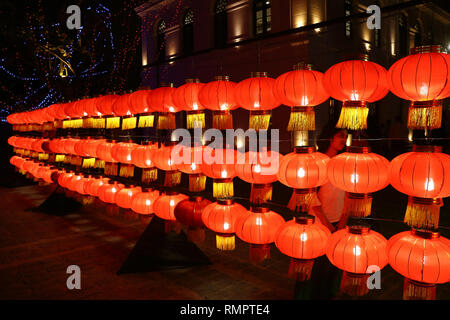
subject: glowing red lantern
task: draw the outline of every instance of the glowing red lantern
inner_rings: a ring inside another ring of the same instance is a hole
[[[386,69],[376,63],[365,60],[350,60],[335,64],[326,71],[324,75],[323,82],[325,88],[333,98],[343,102],[341,113],[336,127],[356,130],[367,129],[368,102],[374,102],[383,98],[388,92],[387,77],[387,73]]]
[[[327,165],[330,158],[326,155],[317,151],[312,147],[296,147],[294,152],[287,154],[281,159],[279,169],[277,175],[279,181],[285,185],[294,189],[294,191],[288,206],[292,211],[296,211],[300,210],[306,213],[308,212],[318,186],[325,184],[328,180],[327,175]]]
[[[108,181],[108,183],[103,184],[98,190],[98,196],[100,200],[107,203],[114,204],[116,195],[119,191],[125,187],[123,184],[118,184],[120,183]]]
[[[275,97],[273,90],[275,86],[275,79],[268,77],[266,72],[257,72],[251,74],[251,77],[241,81],[235,86],[235,96],[236,100],[241,107],[250,111],[249,128],[257,130],[268,128],[271,116],[270,111],[280,105],[280,101]]]
[[[157,129],[175,129],[176,125],[174,113],[179,111],[175,106],[172,97],[176,89],[173,88],[173,84],[169,84],[169,86],[165,86],[152,90],[148,97],[148,104],[154,111],[158,112],[158,116]]]
[[[148,101],[149,97],[152,91],[148,89],[143,89],[132,93],[130,96],[131,112],[133,114],[139,114],[138,127],[141,128],[149,127],[153,127],[154,121],[154,117],[151,113],[153,110]]]
[[[287,129],[289,131],[311,131],[315,130],[315,112],[313,107],[326,101],[330,96],[323,86],[323,73],[312,70],[311,65],[299,64],[294,66],[294,70],[285,73],[279,76],[276,80],[274,88],[274,94],[283,104],[291,107],[290,117]]]
[[[393,269],[405,277],[404,293],[403,297],[405,300],[416,299],[435,299],[436,293],[436,284],[449,282],[450,278],[450,240],[440,235],[436,232],[412,229],[411,231],[402,232],[391,237],[387,244],[387,252],[389,263]]]
[[[450,85],[449,76],[450,55],[445,53],[440,53],[440,46],[425,46],[412,49],[412,54],[397,61],[391,66],[388,72],[388,79],[391,92],[403,99],[412,101],[409,108],[407,127],[411,129],[421,129],[428,130],[440,128],[442,119],[442,100],[450,96]]]
[[[205,239],[204,228],[203,230],[204,224],[202,218],[202,214],[205,207],[212,202],[199,196],[195,196],[188,199],[183,200],[178,203],[174,210],[174,215],[177,221],[184,225],[188,226],[187,235],[188,239],[194,242],[201,242]]]
[[[152,158],[153,162],[158,169],[165,171],[165,175],[164,186],[169,187],[178,185],[181,181],[181,173],[177,169],[177,162],[174,158],[174,154],[173,150],[176,146],[176,142],[169,142],[154,151]]]
[[[199,93],[204,84],[200,83],[200,79],[187,79],[185,84],[175,89],[172,98],[175,105],[179,110],[183,110],[187,111],[187,129],[198,128],[203,128],[205,125],[205,113],[200,111],[204,109],[204,107],[199,100]]]
[[[235,246],[235,239],[234,235],[235,227],[235,222],[238,216],[239,216],[247,211],[243,206],[228,199],[229,200],[219,200],[216,202],[210,204],[203,209],[202,220],[206,227],[216,233],[216,245],[219,250],[234,250]]]
[[[389,173],[391,185],[399,191],[409,196],[408,205],[405,217],[405,221],[408,225],[419,228],[426,227],[432,227],[437,228],[439,223],[439,215],[440,207],[443,205],[442,198],[450,196],[450,163],[450,156],[441,152],[443,148],[436,146],[422,146],[414,145],[412,152],[405,153],[398,156],[391,161]]]
[[[188,198],[186,195],[174,192],[170,192],[159,196],[156,200],[154,204],[154,211],[156,215],[162,219],[175,221],[176,219],[174,212],[176,206],[179,202]]]
[[[64,172],[66,173],[62,173],[58,178],[58,183],[61,187],[66,188],[68,188],[68,184],[73,176],[74,176],[74,173],[72,172]]]
[[[347,148],[347,152],[342,153],[330,159],[328,166],[328,178],[331,184],[340,189],[346,191],[346,197],[343,212],[355,217],[365,217],[369,215],[371,211],[372,197],[371,193],[375,192],[384,188],[389,184],[389,176],[388,171],[389,165],[389,161],[380,155],[370,152],[370,148],[366,147],[351,146]]]
[[[138,193],[142,192],[142,191],[141,187],[137,186],[138,187],[133,186],[126,187],[118,191],[115,198],[115,202],[119,207],[129,209],[131,208],[132,200],[134,196]]]
[[[201,164],[203,156],[203,151],[204,147],[202,146],[189,147],[181,145],[178,145],[176,151],[178,151],[180,156],[180,163],[177,163],[176,166],[178,170],[189,175],[189,191],[194,192],[199,192],[205,190],[206,182],[206,176],[202,173],[201,168]]]
[[[240,239],[250,244],[250,260],[256,262],[260,262],[270,257],[270,244],[275,241],[275,236],[279,228],[284,224],[285,220],[278,214],[264,207],[256,207],[244,212],[237,216],[235,223],[235,233]]]
[[[98,177],[100,178],[92,179],[85,184],[85,190],[89,195],[98,197],[99,195],[99,190],[103,185],[108,183],[109,179],[110,178]]]
[[[103,142],[98,145],[97,150],[97,157],[102,160],[105,161],[104,170],[104,174],[106,175],[110,175],[114,176],[118,174],[118,166],[117,161],[113,158],[111,153],[114,146],[116,144],[114,140],[110,141],[107,140],[106,142]]]
[[[306,215],[297,217],[292,220],[285,223],[279,228],[276,235],[275,244],[279,251],[292,258],[290,263],[289,272],[289,276],[299,281],[304,281],[310,278],[314,262],[314,259],[325,254],[327,242],[331,234],[328,228],[316,222],[314,216]]]
[[[272,183],[277,180],[277,173],[282,156],[277,151],[264,151],[260,152],[250,151],[244,154],[244,162],[240,162],[235,165],[235,170],[238,177],[244,181],[251,184],[251,190],[250,201],[254,204],[261,204],[272,199]]]
[[[138,213],[142,215],[149,215],[154,213],[154,203],[159,196],[160,195],[159,191],[155,190],[148,189],[138,193],[134,195],[134,196],[131,203],[131,208],[133,211]]]
[[[233,129],[233,124],[232,115],[230,111],[237,108],[237,104],[234,93],[236,84],[235,82],[229,81],[229,76],[216,76],[214,81],[205,84],[200,90],[198,94],[198,98],[201,104],[206,108],[213,111],[213,127],[219,129]]]
[[[367,294],[368,290],[367,279],[370,273],[381,270],[388,262],[386,251],[387,240],[380,234],[364,226],[347,226],[346,228],[337,231],[331,235],[327,244],[326,254],[331,263],[338,268],[345,271],[341,283],[341,290],[349,295],[360,296]]]
[[[142,169],[142,174],[141,181],[144,183],[148,183],[157,179],[157,170],[152,160],[152,157],[157,148],[157,143],[145,143],[134,148],[131,154],[132,163],[136,166]]]

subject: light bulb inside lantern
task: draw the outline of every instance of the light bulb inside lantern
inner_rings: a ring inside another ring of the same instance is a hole
[[[146,201],[146,206],[150,206],[151,202],[148,198]]]
[[[259,101],[255,101],[254,104],[254,108],[260,108],[260,104]]]
[[[228,177],[227,176],[227,171],[225,170],[224,169],[221,173],[221,177],[224,178]]]
[[[297,172],[297,176],[300,178],[306,177],[305,176],[305,170],[303,168],[299,168]]]
[[[223,111],[228,109],[228,105],[225,103],[224,103],[220,105],[220,110],[222,110]]]
[[[230,227],[228,223],[224,223],[224,230],[228,230],[229,228]]]
[[[149,159],[146,160],[146,165],[149,165],[147,166],[151,165],[151,160]]]
[[[197,103],[193,103],[192,109],[194,110],[198,110],[198,104]]]
[[[359,175],[357,174],[352,174],[350,178],[351,183],[355,184],[356,183],[359,181]]]
[[[170,205],[172,208],[175,204],[175,201],[172,199],[172,201],[171,199],[169,203]]]
[[[174,112],[175,110],[173,106],[170,106],[169,109],[170,112]]]
[[[308,238],[307,233],[302,233],[300,236],[300,240],[304,242],[307,241]]]
[[[427,96],[428,94],[428,86],[425,84],[424,84],[420,87],[419,92],[421,96]]]
[[[353,249],[353,253],[355,256],[359,256],[361,253],[361,249],[357,244]]]
[[[428,191],[433,191],[435,189],[434,182],[433,178],[428,178],[427,180],[426,178],[425,185],[425,189]]]
[[[259,164],[256,164],[254,167],[254,172],[256,173],[260,173],[261,172],[261,168]]]
[[[262,221],[261,217],[257,217],[255,222],[257,226],[258,225],[261,226],[262,225]]]

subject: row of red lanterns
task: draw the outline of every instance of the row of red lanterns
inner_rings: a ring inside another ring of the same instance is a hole
[[[12,124],[44,123],[57,120],[78,119],[104,116],[127,117],[154,112],[159,112],[158,128],[174,129],[173,113],[184,110],[188,112],[188,128],[200,122],[204,128],[204,116],[200,110],[207,109],[214,111],[214,126],[221,129],[232,128],[229,111],[241,106],[250,111],[250,127],[258,129],[267,127],[270,116],[267,112],[282,104],[292,107],[291,118],[287,130],[296,130],[310,126],[309,130],[314,130],[313,117],[310,108],[327,100],[330,96],[344,103],[338,126],[350,129],[365,129],[368,110],[367,104],[381,99],[390,91],[401,98],[411,101],[411,105],[408,120],[408,127],[415,129],[433,129],[441,127],[442,109],[442,100],[450,96],[450,85],[448,67],[450,60],[449,54],[441,53],[438,46],[418,47],[414,53],[401,59],[392,65],[389,71],[374,62],[359,60],[344,61],[332,66],[323,74],[305,65],[296,66],[295,70],[283,74],[276,79],[270,78],[263,72],[253,74],[250,78],[234,83],[226,77],[219,77],[214,81],[204,84],[194,79],[176,89],[170,86],[157,88],[153,90],[140,90],[129,94],[119,95],[112,94],[94,98],[83,99],[75,102],[55,104],[40,110],[12,114],[6,119]]]
[[[333,265],[345,271],[341,285],[342,291],[356,295],[364,295],[368,290],[366,283],[369,273],[383,269],[389,263],[394,269],[405,277],[405,295],[415,298],[435,298],[435,284],[444,283],[450,281],[450,241],[436,233],[429,233],[414,229],[395,235],[388,241],[380,234],[367,227],[347,227],[332,234],[311,216],[298,217],[286,222],[280,215],[266,208],[252,209],[248,210],[231,200],[214,202],[199,198],[189,199],[186,195],[171,193],[161,193],[156,190],[146,189],[136,186],[126,186],[102,177],[96,178],[59,170],[15,156],[10,159],[12,164],[22,170],[29,172],[35,177],[51,183],[56,182],[63,187],[80,194],[94,196],[106,203],[115,204],[121,208],[130,209],[142,215],[154,214],[172,224],[177,220],[188,226],[192,235],[205,226],[215,232],[224,239],[231,239],[234,233],[242,240],[251,244],[250,252],[254,259],[266,258],[270,253],[270,244],[274,243],[281,252],[292,258],[289,273],[298,280],[308,280],[315,259],[325,254]],[[376,266],[377,270],[368,271],[371,266]],[[195,206],[199,210],[191,210]]]

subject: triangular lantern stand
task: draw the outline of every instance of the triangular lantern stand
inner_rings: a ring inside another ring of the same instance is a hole
[[[165,233],[164,221],[160,218],[154,217],[117,273],[118,274],[124,274],[148,272],[187,268],[198,266],[210,265],[211,263],[207,256],[193,243],[189,241],[183,231],[177,234],[175,232]]]
[[[36,212],[44,213],[57,216],[63,216],[74,212],[82,208],[81,204],[75,200],[71,198],[66,196],[64,190],[60,187],[58,185],[51,195],[42,203],[37,207],[30,210]]]

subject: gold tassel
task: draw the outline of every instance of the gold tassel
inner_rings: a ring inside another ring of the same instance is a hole
[[[409,197],[404,222],[411,227],[418,228],[423,228],[432,227],[437,230],[439,224],[439,220],[440,208],[443,204],[442,198],[437,198],[431,199],[423,198]]]
[[[270,245],[268,244],[250,244],[249,255],[249,260],[256,263],[260,263],[264,261],[265,260],[270,259]]]
[[[94,158],[84,158],[82,164],[82,168],[92,168],[96,165],[95,164],[96,159]]]
[[[299,208],[300,210],[298,211],[303,212],[309,212],[310,207],[314,198],[315,193],[315,189],[294,189],[293,193],[290,200],[288,204],[288,208],[292,211],[297,212]]]
[[[71,159],[70,165],[71,164],[75,166],[81,166],[82,164],[82,158],[79,156],[72,156]]]
[[[436,285],[432,284],[421,283],[405,278],[404,281],[403,300],[436,300]]]
[[[235,249],[235,236],[232,234],[216,234],[216,245],[217,249],[225,251],[231,251]]]
[[[231,179],[214,179],[213,184],[213,197],[216,198],[221,199],[230,198],[234,196],[233,180]]]
[[[118,165],[117,163],[105,162],[104,174],[106,175],[113,176],[117,176],[118,172]]]
[[[157,129],[161,130],[168,129],[176,129],[176,125],[175,116],[173,113],[164,112],[160,112],[158,115]]]
[[[442,100],[437,101],[412,102],[408,112],[408,116],[407,127],[414,130],[428,130],[441,128],[442,116]]]
[[[69,154],[65,155],[64,156],[64,163],[67,164],[71,164],[72,160],[72,155],[67,155]]]
[[[31,157],[33,158],[37,158],[38,157],[38,153],[34,151],[31,151]]]
[[[252,184],[251,187],[250,201],[251,203],[259,205],[269,201],[272,200],[272,184]]]
[[[84,118],[83,121],[83,128],[94,128],[94,119],[90,117],[88,118]]]
[[[200,243],[204,242],[205,238],[205,231],[203,228],[199,228],[189,227],[187,230],[187,237],[189,241],[196,243]]]
[[[48,154],[48,160],[51,164],[52,163],[56,162],[56,154]]]
[[[100,159],[95,159],[94,168],[101,169],[105,168],[105,161]]]
[[[293,107],[291,110],[290,117],[287,130],[290,131],[315,131],[315,112],[313,107]]]
[[[369,216],[371,214],[372,196],[369,194],[362,194],[352,193],[346,192],[346,196],[344,202],[343,214],[347,214],[351,217],[355,217],[360,218]]]
[[[289,278],[293,279],[300,282],[309,280],[311,275],[312,270],[314,265],[314,259],[301,259],[291,258],[288,274]]]
[[[143,168],[142,170],[142,174],[141,181],[144,183],[149,183],[153,181],[157,180],[157,169],[155,168]]]
[[[250,129],[261,130],[267,130],[269,126],[270,122],[271,114],[269,111],[250,111],[249,122],[249,127]]]
[[[187,115],[187,129],[202,128],[206,127],[205,126],[205,114],[202,112],[188,112]]]
[[[122,130],[128,130],[135,129],[137,124],[137,118],[135,117],[129,117],[125,118],[122,118]]]
[[[140,117],[139,115],[138,127],[140,128],[144,128],[153,127],[154,125],[154,115],[141,115]]]
[[[231,112],[228,110],[224,111],[214,111],[213,114],[213,128],[215,128],[221,130],[229,129],[233,129],[233,118]]]
[[[120,128],[120,117],[109,117],[107,118],[106,119],[106,128],[109,129],[115,129]]]
[[[93,118],[93,128],[100,129],[104,129],[106,126],[106,122],[105,118]]]
[[[55,129],[61,129],[63,126],[63,121],[61,120],[55,120],[53,125]]]
[[[55,158],[55,162],[65,162],[65,155],[63,154],[56,154]]]
[[[189,176],[189,191],[192,192],[200,192],[205,190],[206,184],[206,176],[202,174],[192,174],[190,175]]]
[[[49,154],[45,153],[39,153],[38,155],[38,159],[41,161],[48,160],[49,158]]]
[[[345,101],[343,104],[339,119],[336,128],[344,128],[352,130],[358,130],[367,129],[367,118],[369,109],[365,103],[361,101]]]
[[[179,185],[181,182],[181,172],[177,171],[166,171],[165,174],[164,186],[167,187],[173,187]]]
[[[126,178],[133,177],[134,175],[134,165],[128,164],[121,164],[120,167],[119,176]]]
[[[355,274],[344,271],[341,282],[341,291],[346,294],[352,296],[356,297],[360,297],[368,294],[369,290],[367,284],[367,280],[370,275],[368,274]]]
[[[45,131],[49,131],[53,130],[53,122],[46,122],[45,124],[44,122],[43,129]]]

